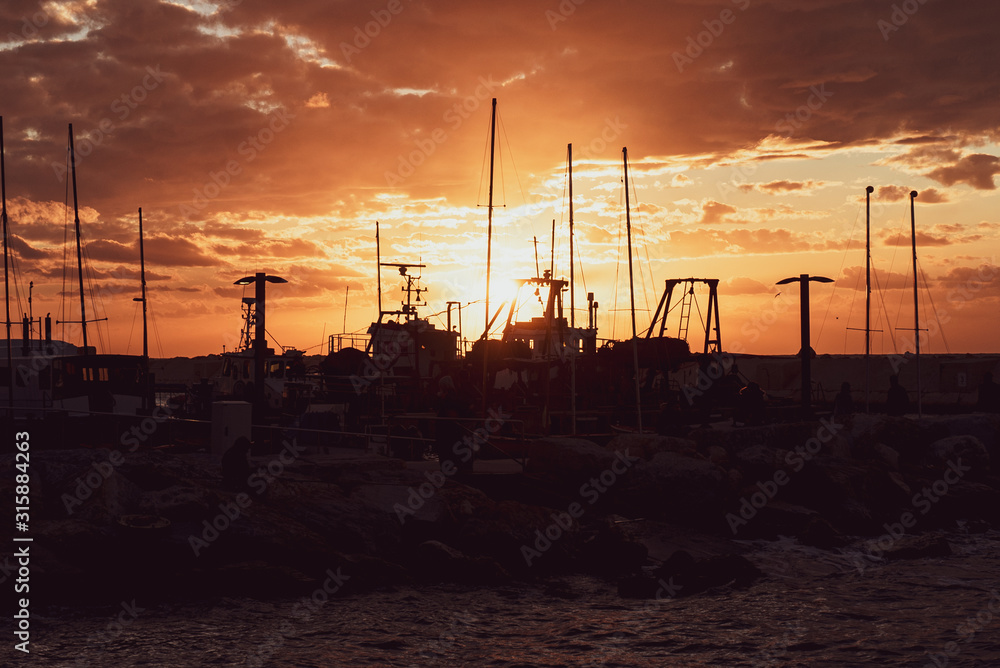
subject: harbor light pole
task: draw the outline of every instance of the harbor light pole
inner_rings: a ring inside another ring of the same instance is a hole
[[[802,408],[806,417],[811,416],[811,357],[812,351],[810,341],[809,282],[813,281],[824,283],[834,282],[830,278],[819,276],[811,276],[807,274],[801,274],[797,277],[791,277],[778,281],[776,285],[783,285],[799,281],[800,288],[801,347],[800,351],[802,384],[801,397]]]
[[[266,343],[265,314],[265,305],[266,283],[287,283],[286,279],[280,277],[267,275],[261,271],[252,276],[245,277],[236,281],[234,285],[246,286],[251,284],[255,285],[255,300],[254,323],[255,338],[254,343],[254,393],[253,397],[254,411],[254,417],[259,419],[263,414],[265,406],[264,380],[265,372],[265,359],[267,354]]]

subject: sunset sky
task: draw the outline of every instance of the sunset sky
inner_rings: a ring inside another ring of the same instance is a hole
[[[586,322],[586,292],[600,303],[599,337],[629,336],[622,147],[629,147],[638,327],[645,329],[667,278],[719,278],[723,347],[756,353],[793,354],[798,350],[798,287],[774,283],[803,272],[837,279],[812,288],[813,344],[819,353],[863,353],[864,305],[865,186],[872,185],[872,254],[878,290],[873,296],[874,353],[913,350],[909,192],[917,189],[916,212],[922,326],[930,327],[923,352],[1000,352],[1000,213],[1000,56],[995,44],[1000,5],[986,0],[753,0],[484,2],[420,0],[266,2],[262,0],[97,0],[69,2],[5,1],[0,8],[0,105],[5,137],[6,189],[18,294],[11,313],[27,312],[28,281],[34,281],[33,314],[79,320],[72,247],[72,191],[67,189],[67,125],[74,124],[80,211],[101,330],[100,352],[140,353],[138,207],[143,208],[153,356],[199,355],[233,349],[241,327],[239,278],[263,270],[289,282],[270,287],[268,327],[276,343],[318,353],[325,336],[343,331],[345,294],[349,286],[346,330],[362,332],[376,316],[375,221],[380,221],[383,262],[423,262],[429,315],[442,312],[448,300],[463,302],[464,336],[476,339],[483,329],[490,99],[497,97],[499,116],[492,306],[509,291],[509,279],[533,276],[535,236],[541,265],[549,266],[552,219],[557,220],[555,274],[568,277],[567,144],[573,143],[578,322]],[[400,297],[398,275],[383,274],[386,305]],[[55,333],[79,345],[78,332]]]

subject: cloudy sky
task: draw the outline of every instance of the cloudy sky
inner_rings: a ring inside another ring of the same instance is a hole
[[[28,281],[34,281],[32,313],[79,320],[73,280],[72,192],[67,174],[68,123],[74,127],[80,212],[97,317],[103,317],[101,351],[138,353],[138,207],[143,209],[150,304],[156,327],[150,353],[165,356],[216,353],[238,341],[241,277],[262,270],[289,279],[270,290],[269,330],[278,344],[318,352],[324,336],[345,330],[358,332],[376,316],[375,221],[380,221],[383,262],[425,262],[426,315],[442,313],[447,301],[462,301],[464,334],[474,339],[483,331],[490,99],[498,99],[492,303],[505,299],[513,279],[534,275],[536,239],[540,264],[569,276],[567,145],[572,143],[578,321],[585,321],[587,291],[600,302],[600,337],[629,336],[622,147],[628,147],[638,327],[646,328],[667,278],[719,278],[723,347],[761,353],[798,351],[798,287],[774,282],[803,272],[837,279],[813,288],[813,343],[820,353],[863,353],[864,301],[865,186],[872,185],[873,329],[874,353],[914,349],[909,192],[915,190],[924,352],[999,352],[1000,226],[996,180],[1000,170],[1000,58],[994,44],[1000,6],[986,0],[687,0],[437,1],[92,0],[67,3],[6,0],[0,8],[0,68],[8,208],[17,279],[14,315],[27,311]],[[383,281],[387,305],[399,298],[399,278],[388,272]]]

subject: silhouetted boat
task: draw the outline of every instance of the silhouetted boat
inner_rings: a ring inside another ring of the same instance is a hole
[[[70,324],[80,324],[84,345],[80,347],[51,338],[51,317],[45,316],[44,336],[33,339],[34,322],[26,315],[22,322],[22,340],[10,340],[9,289],[6,298],[8,340],[0,343],[6,350],[7,372],[0,372],[0,378],[7,381],[0,386],[0,405],[6,405],[12,416],[20,418],[44,418],[53,412],[69,414],[74,417],[105,414],[133,416],[140,414],[150,403],[147,358],[139,356],[97,353],[95,348],[88,345],[87,321],[84,296],[81,235],[77,196],[75,158],[72,123],[69,127],[69,149],[72,173],[81,320]],[[7,265],[7,221],[5,179],[3,174],[3,227],[5,262],[5,274]]]

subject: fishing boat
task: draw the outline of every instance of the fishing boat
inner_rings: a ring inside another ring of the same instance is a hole
[[[96,348],[89,345],[87,324],[96,320],[87,320],[84,288],[81,231],[77,191],[76,166],[73,138],[73,126],[69,123],[69,155],[71,164],[80,306],[80,320],[63,322],[80,325],[84,345],[79,346],[52,338],[52,319],[46,315],[42,336],[42,319],[38,318],[39,337],[34,339],[34,319],[26,315],[22,318],[22,340],[11,340],[8,256],[8,224],[6,204],[5,174],[0,174],[3,185],[3,225],[7,340],[0,343],[6,352],[7,372],[0,375],[7,383],[0,382],[0,404],[7,407],[9,415],[16,418],[46,418],[54,412],[76,417],[101,415],[128,416],[140,415],[151,407],[150,385],[148,375],[148,357],[144,356],[97,353]],[[2,127],[0,123],[0,156],[3,156]],[[5,170],[0,157],[0,173]]]

